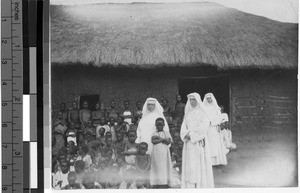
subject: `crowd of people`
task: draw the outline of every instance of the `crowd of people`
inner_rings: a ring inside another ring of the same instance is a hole
[[[124,101],[122,110],[117,109],[114,101],[110,101],[110,108],[104,108],[100,103],[96,103],[94,107],[89,106],[88,101],[83,101],[81,109],[75,101],[71,109],[67,109],[65,103],[61,103],[59,111],[53,112],[52,129],[52,188],[57,189],[134,189],[157,188],[189,188],[214,187],[212,165],[227,165],[226,153],[236,148],[232,140],[227,114],[223,112],[223,107],[219,107],[212,93],[206,94],[202,102],[199,94],[193,93],[188,96],[187,104],[182,103],[180,94],[176,96],[176,102],[174,106],[170,107],[167,99],[163,98],[158,101],[154,98],[148,98],[143,105],[140,101],[135,102],[137,107],[133,110],[129,108],[130,101]]]

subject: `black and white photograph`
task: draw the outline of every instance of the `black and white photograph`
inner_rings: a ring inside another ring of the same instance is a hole
[[[298,24],[299,0],[80,0],[50,0],[50,79],[51,183],[53,190],[85,189],[177,189],[220,188],[261,188],[298,187]]]

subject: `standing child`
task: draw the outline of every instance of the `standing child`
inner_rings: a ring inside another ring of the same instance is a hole
[[[137,116],[139,121],[142,117],[142,105],[141,101],[137,101],[136,104],[136,109],[134,111],[134,115],[136,118]]]
[[[116,155],[116,159],[121,165],[124,161],[124,153],[126,142],[126,140],[124,140],[124,135],[121,133],[117,133],[116,136],[117,140],[114,143],[114,147]]]
[[[164,98],[162,100],[162,106],[164,110],[163,113],[165,117],[168,124],[170,124],[172,120],[171,115],[171,109],[168,103],[168,100]]]
[[[132,124],[132,120],[133,114],[131,110],[129,108],[129,101],[127,100],[125,101],[124,102],[124,112],[123,110],[122,115],[124,118],[124,122],[128,123],[129,125]]]
[[[152,136],[151,140],[153,144],[153,148],[151,156],[151,163],[150,180],[150,184],[153,185],[153,188],[168,188],[171,186],[172,182],[172,167],[170,151],[168,146],[171,142],[171,137],[169,132],[163,130],[165,123],[163,118],[157,118],[155,124],[157,131],[152,134]]]
[[[227,150],[226,152],[230,150],[235,150],[236,148],[236,144],[232,143],[232,133],[230,129],[229,121],[227,113],[224,112],[224,106],[220,105],[221,114],[220,116],[221,122],[220,126],[221,130],[221,132],[224,142],[224,144]]]
[[[61,112],[63,117],[64,121],[67,121],[68,117],[68,111],[66,107],[66,104],[65,103],[61,103],[60,106],[60,111],[58,112]]]
[[[104,116],[102,113],[102,112],[101,108],[100,103],[96,103],[95,106],[94,112],[93,110],[92,113],[92,117],[93,123],[97,124],[98,122],[99,124],[100,118]]]
[[[173,107],[172,112],[172,116],[173,120],[172,118],[173,123],[177,126],[180,126],[179,122],[180,123],[181,123],[183,119],[184,115],[185,104],[181,101],[182,99],[180,95],[176,95],[176,102]]]
[[[135,166],[139,174],[139,177],[140,175],[142,179],[143,177],[144,185],[147,187],[149,187],[150,181],[149,182],[149,177],[150,173],[149,172],[151,168],[151,158],[150,154],[146,154],[146,153],[148,150],[148,144],[145,142],[141,142],[139,145],[139,151],[137,155],[136,156],[135,162]]]
[[[83,102],[83,107],[79,112],[79,118],[80,122],[82,125],[82,127],[85,127],[88,121],[91,120],[91,111],[89,109],[88,102],[86,101]]]
[[[67,125],[65,119],[63,118],[63,114],[62,112],[58,112],[56,120],[54,122],[54,127],[53,134],[55,138],[55,148],[59,150],[63,147],[65,146],[65,133],[67,129]]]
[[[136,132],[134,131],[130,131],[128,135],[128,141],[125,146],[124,154],[125,156],[125,160],[127,164],[127,169],[128,169],[134,166],[136,157],[136,155],[138,152],[138,145],[139,144],[135,143],[136,137]]]
[[[117,118],[119,115],[119,113],[116,107],[116,104],[114,100],[113,99],[110,103],[110,109],[109,107],[106,111],[106,118],[109,119],[107,118],[112,117],[116,119],[117,119]]]
[[[79,123],[79,115],[78,106],[76,102],[73,102],[72,107],[73,108],[69,111],[68,115],[68,119],[69,123],[73,122],[75,124],[75,128],[76,127],[80,126],[78,125]]]

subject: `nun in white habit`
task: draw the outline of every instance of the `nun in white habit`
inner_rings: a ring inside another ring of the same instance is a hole
[[[163,114],[163,108],[155,98],[148,98],[144,104],[143,106],[142,113],[142,117],[140,121],[139,122],[137,130],[137,136],[136,143],[146,142],[148,145],[148,149],[147,154],[151,154],[153,145],[151,141],[152,134],[157,131],[156,130],[155,123],[156,119],[160,117],[164,119],[165,123],[164,131],[170,132],[169,131],[169,127]]]
[[[215,98],[213,94],[211,93],[207,93],[204,98],[203,101],[205,108],[204,107],[207,116],[209,120],[208,139],[208,140],[210,147],[210,151],[211,155],[212,165],[227,165],[226,150],[223,140],[220,128],[221,120],[222,122],[221,115],[221,111]]]
[[[205,114],[200,96],[198,93],[192,93],[188,95],[188,100],[185,107],[185,113],[183,122],[181,128],[181,138],[184,143],[182,155],[182,167],[181,188],[214,188],[214,183],[213,174],[211,161],[209,144],[207,142],[207,135],[209,126],[209,122]]]

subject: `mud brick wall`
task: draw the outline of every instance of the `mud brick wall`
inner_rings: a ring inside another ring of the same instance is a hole
[[[290,71],[265,71],[245,73],[244,72],[232,73],[231,84],[231,109],[232,129],[236,132],[242,132],[264,130],[276,130],[297,129],[297,73]]]
[[[157,98],[164,97],[170,100],[169,104],[172,104],[171,98],[173,100],[178,91],[176,77],[172,75],[166,75],[164,76],[134,71],[136,70],[126,71],[113,71],[115,70],[108,71],[104,71],[99,68],[74,68],[63,67],[52,69],[52,109],[57,110],[61,102],[65,102],[69,108],[72,103],[77,100],[79,96],[86,95],[91,95],[95,94],[99,95],[100,100],[104,102],[105,107],[109,107],[110,100],[115,99],[118,108],[122,108],[123,102],[125,100],[130,100],[130,104],[131,110],[135,108],[136,101],[140,100],[143,104],[147,97],[151,96]]]

